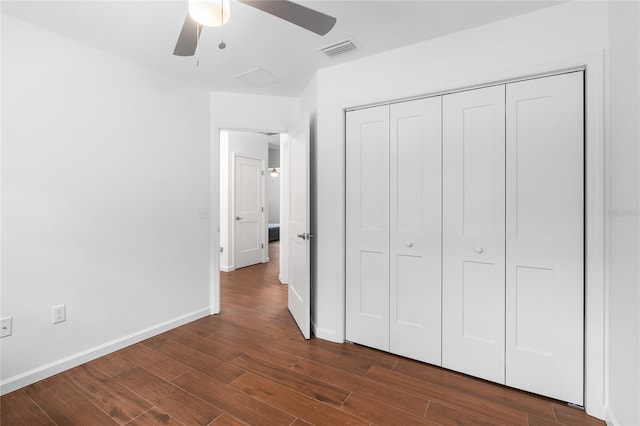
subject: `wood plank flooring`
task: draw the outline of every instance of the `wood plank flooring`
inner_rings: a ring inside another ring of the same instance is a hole
[[[317,339],[304,341],[287,309],[287,287],[278,282],[278,243],[271,243],[270,263],[221,274],[221,314],[204,318],[93,361],[4,396],[0,399],[1,425],[246,425],[531,425],[600,425],[604,423],[560,402],[522,392],[400,357],[352,344],[337,344]]]

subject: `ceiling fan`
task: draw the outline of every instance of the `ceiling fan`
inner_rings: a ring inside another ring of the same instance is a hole
[[[221,26],[229,20],[229,0],[199,1],[189,0],[189,12],[186,17],[175,47],[173,54],[179,56],[193,56],[202,30],[204,26]],[[306,7],[289,0],[237,0],[237,1],[292,23],[320,35],[325,35],[332,29],[337,20],[333,17]],[[222,49],[224,43],[220,43]]]

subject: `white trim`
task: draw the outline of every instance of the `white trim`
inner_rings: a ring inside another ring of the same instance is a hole
[[[610,406],[607,406],[605,411],[605,415],[604,419],[607,425],[614,426],[621,425],[621,424],[617,419],[613,411]]]
[[[205,308],[153,326],[88,349],[31,370],[6,379],[0,382],[0,396],[34,383],[93,360],[126,347],[140,342],[154,336],[209,315],[209,309]]]
[[[209,231],[209,306],[210,314],[220,314],[220,308],[220,217],[220,133],[221,129],[212,123],[211,128],[209,171],[209,210],[210,214]]]
[[[607,310],[605,297],[609,286],[605,278],[605,194],[604,190],[605,176],[605,134],[604,130],[605,108],[604,85],[604,51],[595,51],[550,61],[498,71],[457,81],[430,82],[421,90],[363,97],[340,102],[335,111],[344,143],[346,111],[367,106],[463,90],[581,69],[585,69],[585,142],[586,198],[585,243],[586,249],[585,292],[585,408],[587,413],[603,420],[605,416],[605,385],[608,374],[605,355],[607,351],[605,321]],[[345,312],[342,308],[338,313],[336,333],[325,333],[333,336],[332,341],[344,342],[345,324]],[[336,297],[338,306],[345,306],[345,279]],[[346,164],[342,170],[342,182],[345,182]],[[342,209],[346,208],[343,200]]]
[[[233,266],[229,266],[221,265],[219,269],[223,272],[231,272],[235,271],[235,267]]]
[[[585,75],[585,169],[586,173],[585,238],[586,255],[585,262],[585,395],[584,402],[586,412],[591,415],[603,419],[605,415],[606,393],[605,383],[608,379],[608,371],[606,367],[608,347],[606,340],[606,324],[607,308],[605,296],[608,291],[608,284],[605,274],[605,267],[608,263],[608,255],[606,251],[605,230],[605,218],[604,213],[608,203],[605,199],[605,134],[604,130],[605,110],[604,81],[604,54],[600,52],[584,60],[586,70]]]
[[[280,211],[280,242],[280,270],[279,279],[282,284],[289,284],[289,263],[290,258],[289,251],[289,213],[290,187],[289,172],[288,168],[290,152],[289,145],[289,135],[287,130],[287,133],[281,133],[280,142],[280,148],[281,174],[280,178],[281,186]]]

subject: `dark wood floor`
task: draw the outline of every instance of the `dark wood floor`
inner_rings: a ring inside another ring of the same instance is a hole
[[[272,262],[222,274],[222,314],[204,318],[1,397],[1,425],[100,425],[104,424],[149,425],[366,425],[375,424],[406,425],[428,424],[435,425],[599,425],[603,423],[561,403],[356,345],[332,343],[316,339],[304,341],[286,308],[287,287],[277,281],[277,243],[273,246]]]

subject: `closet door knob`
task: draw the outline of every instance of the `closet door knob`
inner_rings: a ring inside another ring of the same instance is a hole
[[[413,244],[412,242],[406,242],[405,245],[410,248],[414,245]]]
[[[475,252],[479,254],[483,253],[483,248],[481,247],[476,247],[475,250]]]

